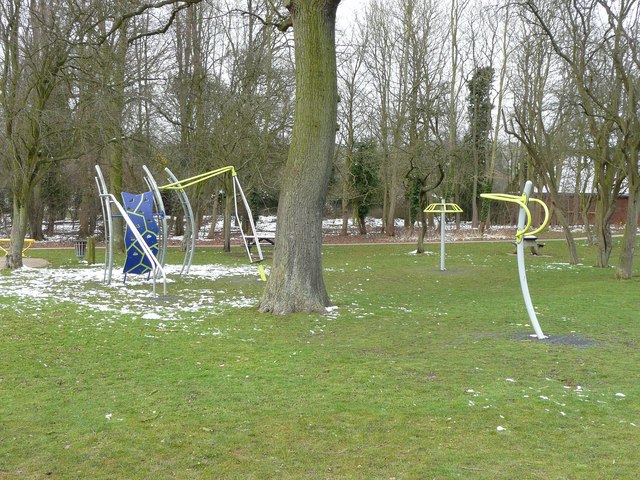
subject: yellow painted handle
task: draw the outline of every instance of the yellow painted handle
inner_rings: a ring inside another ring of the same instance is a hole
[[[545,213],[545,216],[542,225],[538,228],[532,231],[528,231],[531,225],[531,214],[527,204],[526,195],[519,196],[507,194],[493,193],[486,193],[479,195],[483,198],[494,200],[511,202],[512,203],[516,203],[525,210],[527,217],[527,223],[524,229],[516,231],[516,240],[519,244],[525,234],[531,235],[535,235],[542,231],[548,225],[550,218],[550,213],[546,204],[541,200],[534,198],[529,198],[529,202],[533,202],[541,205]]]
[[[526,195],[519,196],[507,194],[493,193],[484,193],[480,195],[483,198],[500,201],[504,201],[518,204],[522,208],[523,208],[526,214],[526,224],[524,228],[516,231],[516,242],[519,243],[522,241],[522,237],[527,233],[531,225],[531,213],[527,206],[527,200]],[[536,230],[540,231],[541,229]]]
[[[530,235],[535,235],[542,231],[548,225],[550,218],[550,213],[548,208],[546,204],[542,201],[538,199],[534,198],[530,198],[529,201],[540,204],[543,208],[545,215],[544,220],[541,226],[537,229],[527,233]]]

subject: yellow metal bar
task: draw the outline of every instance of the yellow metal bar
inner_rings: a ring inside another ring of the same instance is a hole
[[[426,213],[461,213],[464,211],[457,204],[453,203],[432,203],[423,211]],[[443,208],[437,208],[441,206]]]
[[[36,242],[36,240],[29,238],[23,240],[26,246],[23,248],[22,252],[23,256],[27,250]],[[9,251],[3,247],[2,247],[1,243],[5,243],[10,245],[11,240],[10,239],[2,238],[4,239],[0,239],[0,250],[2,250],[6,257],[9,253]]]
[[[519,243],[522,241],[522,237],[526,234],[531,225],[531,213],[526,204],[527,200],[526,195],[522,195],[520,196],[507,194],[493,193],[485,193],[480,195],[481,197],[493,200],[504,201],[517,204],[526,211],[526,215],[527,221],[525,226],[523,230],[516,230],[516,242]]]
[[[539,199],[530,197],[528,201],[541,205],[545,213],[545,216],[543,222],[540,227],[534,230],[528,231],[531,226],[531,214],[527,204],[527,200],[526,195],[519,196],[515,195],[495,193],[488,194],[486,193],[481,195],[481,197],[494,200],[516,203],[525,210],[527,217],[527,223],[524,229],[516,232],[516,241],[519,243],[524,235],[535,235],[542,231],[548,225],[550,218],[550,213],[546,204]]]
[[[160,190],[182,190],[186,188],[224,173],[231,172],[232,177],[237,175],[233,166],[227,166],[188,178],[159,187]]]
[[[538,199],[534,198],[530,198],[529,201],[540,204],[542,206],[545,213],[545,217],[543,222],[541,226],[537,229],[533,231],[529,232],[526,232],[530,235],[536,235],[544,229],[548,225],[550,218],[550,213],[548,208],[546,204],[542,201]]]
[[[267,280],[267,278],[263,265],[261,264],[258,265],[258,270],[261,280],[266,282]]]

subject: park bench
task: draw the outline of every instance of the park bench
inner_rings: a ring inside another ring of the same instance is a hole
[[[526,248],[530,248],[532,255],[538,255],[540,247],[541,249],[545,244],[538,241],[538,237],[533,235],[526,235],[523,237],[524,247]],[[516,242],[511,242],[515,245],[516,245]]]
[[[250,251],[252,247],[256,245],[256,242],[259,242],[261,246],[267,244],[273,246],[275,245],[275,232],[256,232],[255,236],[251,235],[246,235],[247,242],[247,246]]]

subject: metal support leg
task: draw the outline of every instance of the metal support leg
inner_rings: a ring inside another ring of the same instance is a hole
[[[538,321],[531,299],[528,286],[526,275],[524,257],[524,242],[522,237],[517,240],[516,250],[520,284],[526,308],[533,328],[538,339],[548,338],[543,333]],[[526,217],[526,210],[521,206],[519,211],[518,224],[518,231],[523,231],[525,227]],[[526,196],[527,202],[531,193],[532,185],[532,181],[527,181],[524,187],[523,194]]]

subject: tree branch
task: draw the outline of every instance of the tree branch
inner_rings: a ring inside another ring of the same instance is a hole
[[[178,12],[191,6],[199,3],[203,0],[162,0],[158,2],[150,2],[142,3],[137,9],[125,13],[116,19],[110,29],[99,38],[98,45],[104,42],[117,31],[121,28],[126,21],[142,14],[149,10],[158,9],[172,5],[174,7],[171,12],[170,18],[165,25],[153,31],[137,35],[128,40],[129,44],[140,38],[166,32],[173,22]]]

